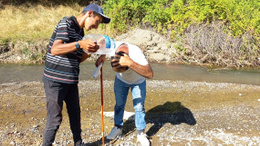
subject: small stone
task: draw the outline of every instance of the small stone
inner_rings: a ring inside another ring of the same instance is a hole
[[[33,128],[37,128],[41,126],[38,125],[33,125]]]
[[[68,143],[66,144],[71,144],[73,142],[70,140],[66,142]]]
[[[10,142],[11,145],[15,145],[15,142],[13,141]]]

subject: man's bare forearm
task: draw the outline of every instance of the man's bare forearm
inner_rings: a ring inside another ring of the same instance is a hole
[[[149,64],[148,64],[144,66],[141,65],[136,63],[133,61],[132,62],[129,67],[142,76],[150,79],[153,78],[153,72]]]

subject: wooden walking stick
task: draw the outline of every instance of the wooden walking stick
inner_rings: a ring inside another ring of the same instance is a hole
[[[100,75],[101,90],[101,114],[102,128],[102,140],[103,146],[105,145],[104,134],[104,126],[103,111],[103,79],[102,70],[102,66],[100,69],[101,74]]]

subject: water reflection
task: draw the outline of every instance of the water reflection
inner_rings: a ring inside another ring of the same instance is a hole
[[[154,79],[167,80],[167,79],[172,80],[194,81],[218,82],[240,83],[245,84],[249,84],[260,85],[260,70],[238,70],[232,69],[234,70],[229,70],[225,69],[225,70],[220,69],[210,70],[208,68],[199,66],[179,65],[173,64],[168,65],[158,64],[152,64],[152,67],[156,74]]]
[[[162,64],[152,63],[151,66],[154,72],[154,76],[153,80],[172,80],[195,81],[218,82],[240,83],[245,84],[249,84],[260,85],[260,70],[213,70],[209,71],[209,69],[205,67],[185,65],[171,64]],[[41,81],[44,65],[26,65],[4,64],[0,64],[0,83],[14,82],[35,81]],[[93,80],[92,75],[95,68],[94,63],[82,63],[81,65],[80,80]],[[115,73],[110,66],[110,62],[106,62],[103,68],[103,80],[114,80]]]

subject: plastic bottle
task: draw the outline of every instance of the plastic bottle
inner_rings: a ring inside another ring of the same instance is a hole
[[[99,49],[94,53],[92,54],[110,54],[108,55],[113,56],[115,53],[115,41],[107,36],[106,35],[92,34],[88,34],[83,37],[83,40],[87,39],[91,39],[96,42],[99,46]],[[89,53],[88,51],[87,53]]]

